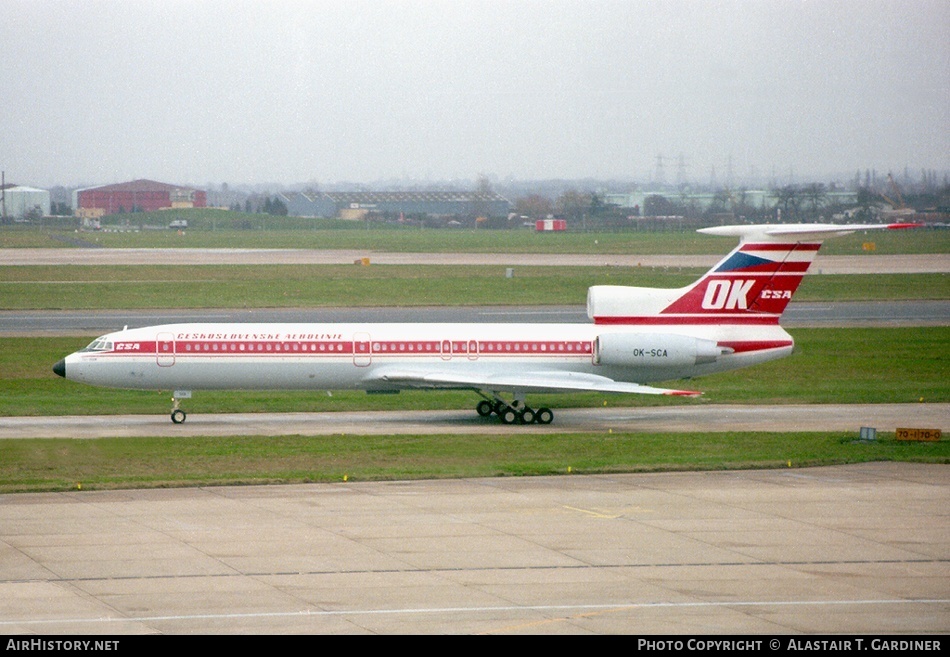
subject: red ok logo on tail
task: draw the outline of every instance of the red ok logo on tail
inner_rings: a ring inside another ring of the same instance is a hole
[[[678,314],[701,315],[711,313],[739,316],[749,313],[780,316],[792,297],[819,248],[820,243],[743,243],[704,276],[682,296],[662,311],[661,315]]]
[[[708,310],[745,310],[749,308],[748,294],[755,284],[754,280],[734,279],[736,280],[714,280],[709,282],[701,303],[702,308]]]

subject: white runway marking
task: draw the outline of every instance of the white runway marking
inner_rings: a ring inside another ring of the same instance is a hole
[[[275,612],[204,614],[84,618],[0,621],[0,626],[11,625],[42,625],[72,623],[93,625],[114,623],[139,622],[252,619],[257,618],[319,617],[448,614],[525,611],[550,612],[580,612],[610,610],[614,611],[652,609],[721,608],[754,607],[818,607],[856,605],[941,605],[950,603],[950,599],[886,599],[882,600],[820,600],[798,601],[744,601],[629,603],[563,605],[513,605],[431,608],[382,609],[356,610],[304,610]]]

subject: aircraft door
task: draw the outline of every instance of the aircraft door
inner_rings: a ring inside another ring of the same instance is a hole
[[[161,332],[156,337],[156,358],[158,367],[169,367],[175,365],[175,342],[173,334],[169,332]]]
[[[372,361],[372,346],[369,333],[364,332],[356,332],[353,338],[353,361],[355,366],[360,367],[366,367],[370,365]]]

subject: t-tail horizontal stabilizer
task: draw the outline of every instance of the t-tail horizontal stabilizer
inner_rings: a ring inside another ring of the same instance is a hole
[[[665,289],[616,286],[592,286],[588,292],[588,315],[596,324],[653,325],[756,325],[777,324],[818,252],[824,239],[866,230],[912,228],[920,224],[899,223],[850,225],[816,224],[724,226],[700,229],[700,233],[740,238],[739,245],[696,282],[683,288]]]

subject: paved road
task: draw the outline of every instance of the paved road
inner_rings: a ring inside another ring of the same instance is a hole
[[[254,265],[277,264],[350,264],[364,257],[370,258],[370,263],[413,265],[419,264],[525,266],[593,266],[712,267],[733,245],[724,243],[723,250],[719,255],[695,256],[648,255],[501,254],[455,253],[399,253],[352,250],[268,249],[38,249],[0,249],[0,265],[159,265],[164,264],[187,265],[226,264]],[[811,270],[817,273],[950,273],[950,254],[912,255],[888,255],[869,254],[857,256],[818,256]]]
[[[781,638],[783,652],[791,636],[840,634],[877,636],[945,634],[950,626],[950,470],[944,465],[873,463],[838,467],[760,471],[544,477],[157,490],[91,491],[0,496],[0,632],[7,634],[74,635],[99,634],[123,644],[122,634],[549,634],[757,636]]]
[[[950,430],[950,403],[824,405],[734,405],[708,404],[700,400],[690,400],[674,406],[654,407],[607,407],[580,409],[555,408],[555,421],[550,425],[502,425],[495,419],[480,418],[473,410],[427,411],[378,411],[297,413],[191,414],[183,425],[174,425],[167,415],[52,416],[46,417],[0,417],[0,438],[68,438],[83,439],[109,437],[274,435],[303,435],[482,434],[487,435],[550,432],[608,432],[853,431],[856,437],[863,426],[889,431],[905,426]]]
[[[589,323],[584,306],[490,307],[473,307],[322,308],[258,309],[247,310],[201,309],[66,311],[0,311],[0,336],[27,335],[68,335],[87,336],[98,335],[127,326],[136,327],[183,322],[309,322],[313,323],[336,322],[468,322]],[[782,324],[787,327],[881,326],[898,325],[909,326],[950,325],[950,301],[936,301],[845,302],[823,303],[791,303],[784,314]]]

